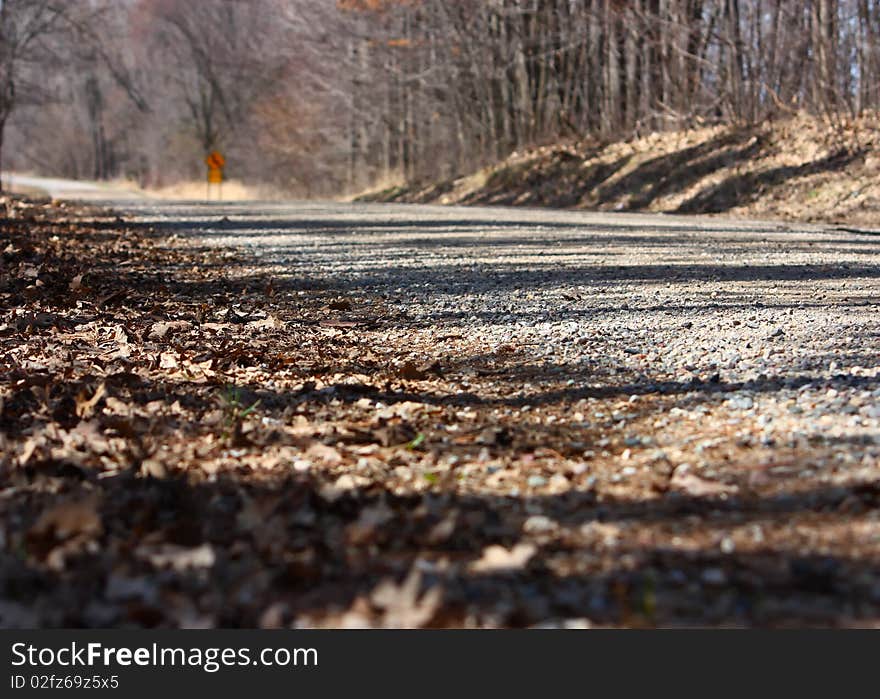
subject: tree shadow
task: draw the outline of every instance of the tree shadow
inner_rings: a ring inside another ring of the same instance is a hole
[[[400,289],[396,294],[421,293],[441,276],[443,280],[443,291],[446,295],[504,293],[513,291],[567,289],[603,289],[604,293],[628,282],[640,282],[650,286],[673,282],[685,283],[702,281],[749,282],[824,281],[855,279],[877,279],[880,275],[880,266],[870,263],[747,265],[689,264],[588,265],[578,264],[561,265],[551,259],[544,263],[495,265],[490,266],[453,264],[412,264],[404,252],[392,256],[375,250],[373,264],[345,269],[331,276],[303,274],[295,276],[258,274],[245,279],[230,280],[231,288],[257,288],[271,280],[277,290],[316,289],[343,294],[356,292],[387,293],[389,289]],[[561,304],[540,313],[560,318],[569,315],[574,319],[590,311],[579,311],[576,304]],[[185,282],[178,286],[183,294],[207,293],[217,288],[217,283]],[[538,311],[523,309],[498,314],[498,318],[527,320]],[[424,315],[423,321],[454,320],[458,313],[441,310]],[[149,284],[150,275],[132,274],[129,281],[137,288]],[[272,248],[280,256],[295,255],[295,246]],[[388,261],[396,258],[402,261],[398,264],[389,266]]]
[[[737,175],[729,178],[717,185],[707,188],[679,206],[675,213],[691,214],[698,213],[723,213],[735,207],[751,203],[771,189],[793,179],[821,173],[838,171],[864,156],[864,150],[840,150],[822,159],[797,166],[783,166],[762,172]]]
[[[324,619],[355,606],[381,614],[381,602],[370,602],[372,592],[383,580],[398,580],[419,570],[418,592],[441,588],[444,600],[429,618],[433,625],[482,624],[524,626],[576,618],[594,623],[639,626],[826,626],[874,624],[880,611],[880,562],[875,557],[844,553],[803,553],[795,543],[746,543],[726,552],[707,544],[695,549],[633,536],[633,531],[674,532],[681,538],[710,541],[731,529],[759,532],[798,517],[856,521],[878,510],[880,495],[876,483],[726,498],[692,497],[669,491],[647,499],[619,500],[576,490],[559,495],[512,497],[446,492],[439,486],[426,493],[399,494],[371,485],[330,498],[322,482],[306,475],[261,481],[226,475],[211,482],[194,483],[180,478],[154,479],[124,473],[88,488],[101,492],[100,516],[106,527],[99,550],[73,558],[62,572],[54,572],[5,550],[2,555],[1,597],[46,613],[49,626],[171,626],[204,619],[223,627],[253,627],[265,623],[267,609],[278,608],[279,624],[302,614]],[[209,564],[173,567],[156,563],[141,553],[155,540],[184,550],[208,546],[213,553]],[[524,540],[532,541],[533,554],[507,568],[481,570],[478,563],[488,546],[513,547]],[[563,537],[523,533],[535,511],[571,532]],[[386,513],[364,531],[364,512]],[[455,525],[441,537],[436,531],[453,513]]]
[[[715,171],[752,158],[764,148],[764,139],[750,130],[738,130],[718,136],[699,144],[668,154],[653,158],[638,166],[630,173],[611,184],[599,189],[595,196],[595,203],[608,204],[631,194],[623,210],[634,211],[646,208],[657,198],[686,188]]]
[[[574,153],[564,148],[556,148],[547,156],[543,155],[512,164],[502,164],[491,172],[484,183],[465,195],[459,203],[467,205],[526,206],[565,208],[578,206],[588,193],[622,169],[630,159],[628,155],[611,163],[595,163],[585,168],[584,163],[599,155],[602,149],[595,146],[582,153]],[[360,201],[374,201],[425,204],[436,203],[442,196],[455,190],[459,180],[451,179],[425,187],[413,184],[390,188],[382,192],[364,197]]]
[[[568,208],[577,206],[591,192],[626,166],[631,158],[625,156],[613,162],[593,164],[585,168],[584,163],[589,157],[576,156],[566,151],[557,151],[548,159],[541,158],[514,165],[507,165],[492,172],[485,184],[464,198],[461,203],[467,205],[526,206]]]

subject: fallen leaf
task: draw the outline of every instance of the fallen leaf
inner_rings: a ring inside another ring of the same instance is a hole
[[[439,522],[434,525],[428,533],[426,538],[428,543],[432,545],[440,544],[448,540],[454,532],[458,521],[458,510],[452,510]]]
[[[346,535],[349,543],[355,546],[362,545],[374,539],[378,529],[393,519],[394,513],[383,500],[373,507],[367,507],[362,510],[358,519],[346,528]]]
[[[537,552],[537,548],[534,544],[526,543],[518,543],[510,550],[500,545],[491,545],[485,548],[480,559],[470,564],[469,568],[472,572],[483,573],[509,572],[522,569]]]
[[[265,318],[246,323],[246,327],[256,329],[283,329],[285,326],[284,322],[277,318],[271,315],[270,315]]]
[[[342,462],[343,458],[339,451],[335,448],[316,441],[307,450],[305,455],[310,458],[328,465],[337,465]]]
[[[162,353],[160,356],[160,368],[167,369],[171,369],[178,368],[178,362],[176,358],[173,354],[167,353]]]
[[[332,484],[326,484],[319,489],[319,495],[328,502],[334,502],[347,493],[362,487],[369,485],[370,481],[362,476],[355,476],[348,474],[343,474]]]
[[[83,280],[84,274],[79,274],[74,276],[69,285],[69,289],[74,292],[81,289]]]
[[[44,445],[44,440],[39,440],[30,436],[26,441],[19,457],[19,464],[22,466],[26,465],[37,449],[39,447]]]
[[[428,378],[428,373],[420,369],[411,361],[407,361],[402,365],[398,371],[398,375],[405,380],[424,380]]]
[[[43,560],[52,570],[62,570],[68,557],[78,554],[92,546],[103,531],[102,523],[95,497],[79,501],[56,504],[43,512],[37,521],[28,531],[26,536],[29,550],[36,558]]]
[[[433,586],[420,596],[422,581],[421,573],[414,568],[399,586],[392,580],[383,580],[371,593],[370,600],[374,606],[383,611],[382,626],[388,628],[410,629],[424,627],[433,617],[439,608],[443,597],[442,587]]]
[[[98,536],[102,530],[101,518],[97,510],[97,503],[95,499],[90,498],[75,502],[67,502],[55,505],[43,512],[38,520],[31,528],[27,534],[31,537],[51,537],[58,541],[81,535]]]
[[[502,427],[491,427],[483,430],[474,440],[476,444],[488,446],[509,446],[512,442],[511,436],[506,428]]]
[[[167,469],[161,462],[155,459],[146,459],[141,463],[140,472],[142,476],[150,477],[160,479],[167,477]]]
[[[107,393],[105,383],[101,383],[91,398],[86,398],[86,393],[84,389],[79,392],[76,397],[76,415],[83,419],[88,419],[93,415],[95,407]]]
[[[691,473],[689,469],[678,467],[673,473],[669,483],[670,488],[694,497],[707,497],[738,493],[738,488],[734,485],[729,485],[706,479]]]
[[[284,602],[275,602],[265,609],[260,616],[258,623],[258,628],[263,629],[280,629],[284,628],[284,621],[289,612],[289,606]]]
[[[437,376],[441,376],[443,372],[441,363],[436,360],[435,361],[427,363],[417,368],[424,373],[429,373],[433,374]]]
[[[409,443],[416,438],[417,433],[413,427],[405,422],[396,422],[391,424],[374,430],[374,437],[379,444],[385,447]]]
[[[192,322],[182,321],[166,321],[154,323],[151,327],[147,337],[152,340],[161,340],[175,333],[185,331],[192,328]]]
[[[603,546],[608,548],[612,548],[616,547],[621,537],[621,530],[619,526],[612,524],[593,521],[588,522],[581,526],[580,531],[581,534],[591,546]]]
[[[345,299],[339,299],[329,303],[327,307],[330,310],[342,311],[346,311],[351,310],[352,306],[351,302]]]

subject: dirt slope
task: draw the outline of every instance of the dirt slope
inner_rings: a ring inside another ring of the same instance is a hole
[[[693,213],[716,213],[735,216],[846,223],[863,226],[880,226],[880,117],[876,115],[833,125],[802,115],[787,120],[754,127],[715,127],[651,135],[635,140],[602,145],[576,142],[552,145],[512,154],[506,161],[466,177],[423,186],[399,186],[363,195],[360,200],[428,203],[566,207],[597,210]]]

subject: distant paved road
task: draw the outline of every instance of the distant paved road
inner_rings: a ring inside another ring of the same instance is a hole
[[[105,183],[79,181],[56,178],[50,178],[8,173],[2,173],[3,185],[15,191],[40,190],[54,199],[73,199],[83,201],[115,201],[136,199],[139,195],[135,192],[118,186]]]

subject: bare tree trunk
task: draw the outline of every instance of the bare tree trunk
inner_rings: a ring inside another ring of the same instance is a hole
[[[4,193],[3,176],[3,150],[5,131],[6,124],[8,117],[6,116],[0,115],[0,194]]]

